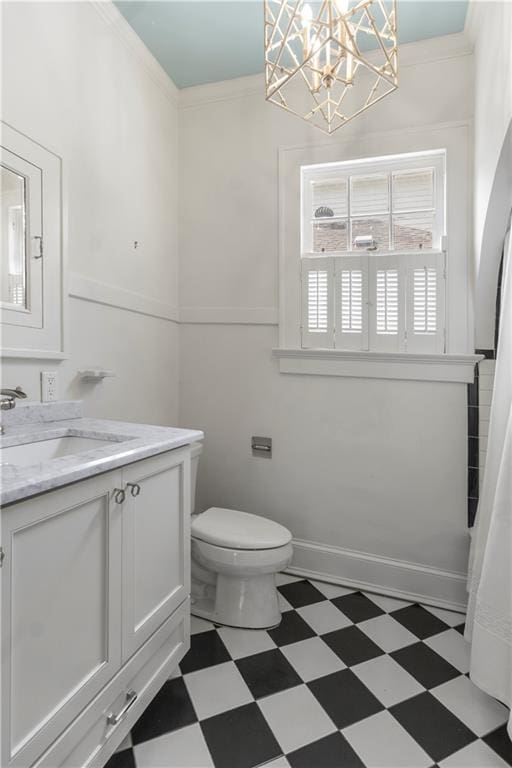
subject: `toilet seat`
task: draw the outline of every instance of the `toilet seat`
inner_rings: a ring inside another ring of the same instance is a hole
[[[292,537],[290,531],[283,526],[260,516],[231,509],[213,507],[192,518],[192,537],[211,545],[240,550],[259,550],[274,549],[285,546],[291,542]]]

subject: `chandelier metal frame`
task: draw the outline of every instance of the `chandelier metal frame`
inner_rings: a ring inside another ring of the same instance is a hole
[[[347,0],[319,0],[315,5],[318,9],[316,15],[306,0],[265,0],[265,75],[267,100],[315,125],[329,135],[398,88],[398,60],[396,14],[396,0],[361,0],[349,8]],[[356,93],[356,89],[364,89],[364,93]]]

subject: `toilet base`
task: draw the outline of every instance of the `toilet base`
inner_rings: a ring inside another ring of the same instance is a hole
[[[191,613],[195,616],[206,619],[214,623],[238,628],[255,629],[270,629],[279,625],[281,619],[274,573],[247,577],[233,577],[222,574],[217,574],[216,585],[205,585],[193,579]]]

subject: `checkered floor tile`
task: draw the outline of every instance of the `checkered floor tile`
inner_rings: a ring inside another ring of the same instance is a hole
[[[192,648],[181,664],[179,674],[167,681],[111,760],[107,768],[251,768],[262,765],[268,768],[430,768],[495,767],[512,766],[512,747],[505,730],[509,710],[476,687],[468,678],[469,648],[462,635],[463,615],[336,586],[280,575],[278,580],[283,619],[279,627],[268,632],[219,628],[204,620],[192,618]]]

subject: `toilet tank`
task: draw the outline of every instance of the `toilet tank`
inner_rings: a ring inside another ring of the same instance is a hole
[[[198,464],[200,455],[202,453],[203,447],[202,442],[195,442],[191,444],[191,512],[194,513],[195,509],[196,488]]]

